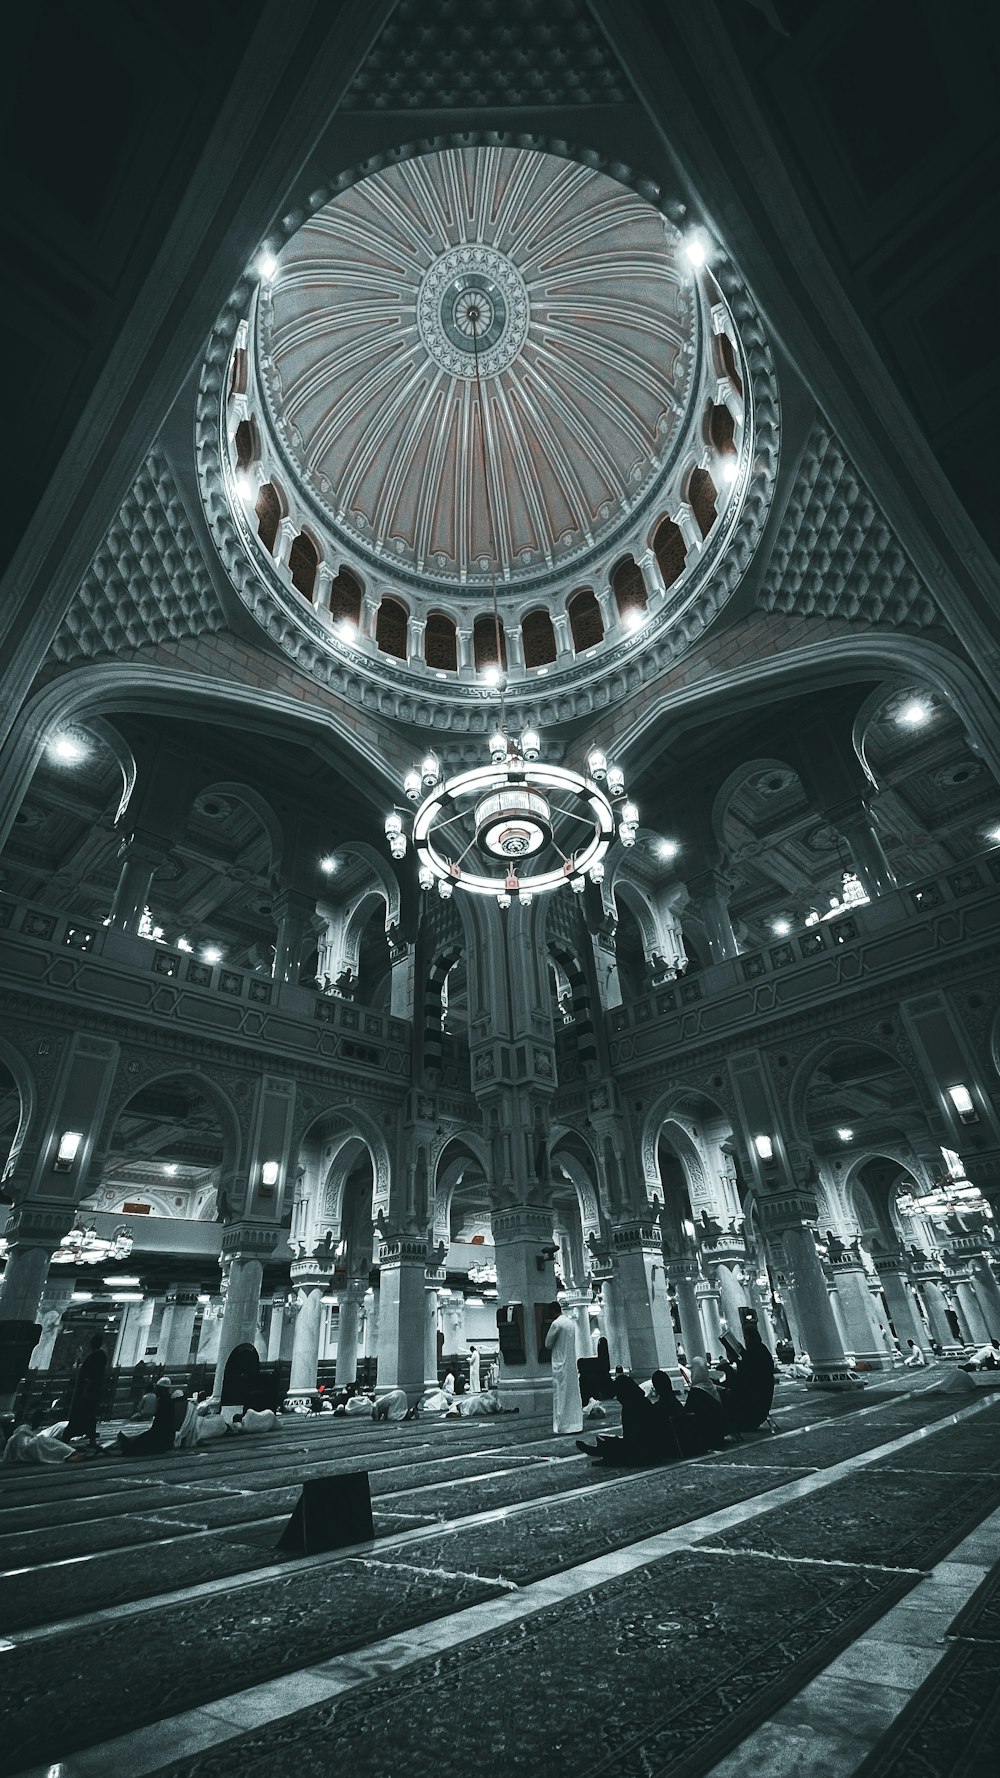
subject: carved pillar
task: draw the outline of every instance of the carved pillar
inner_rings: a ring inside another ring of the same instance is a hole
[[[109,925],[112,931],[137,936],[144,911],[149,902],[153,877],[157,869],[164,864],[170,853],[170,841],[165,837],[145,831],[137,831],[124,838],[119,849],[121,864],[119,878],[109,915]]]
[[[703,1331],[699,1315],[696,1288],[699,1277],[697,1263],[693,1260],[668,1261],[666,1271],[678,1308],[683,1345],[687,1362],[703,1354]]]
[[[602,1280],[602,1310],[612,1369],[620,1364],[626,1370],[632,1369],[632,1363],[620,1281],[613,1272]]]
[[[721,1299],[719,1291],[713,1281],[702,1277],[695,1287],[695,1291],[703,1337],[703,1344],[698,1354],[715,1359],[722,1355]]]
[[[274,899],[273,907],[277,928],[273,976],[276,981],[293,984],[298,984],[306,940],[312,918],[315,913],[315,899],[307,894],[287,888]]]
[[[963,1344],[955,1336],[948,1321],[946,1311],[947,1305],[942,1286],[942,1279],[921,1272],[918,1276],[919,1287],[934,1339],[940,1347],[942,1356],[949,1357],[958,1357],[963,1355]]]
[[[279,1242],[280,1231],[272,1226],[246,1223],[227,1226],[223,1238],[223,1258],[229,1258],[229,1281],[221,1327],[213,1394],[221,1394],[226,1362],[237,1345],[255,1344],[264,1263]]]
[[[72,1212],[25,1204],[15,1207],[7,1226],[8,1256],[0,1290],[0,1413],[10,1409],[19,1382],[28,1369],[30,1357],[40,1336],[39,1306],[48,1275],[51,1254],[72,1225]]]
[[[75,1279],[71,1278],[55,1282],[50,1279],[46,1284],[37,1312],[42,1331],[29,1360],[29,1369],[36,1371],[47,1371],[50,1366],[53,1351],[61,1326],[63,1316],[72,1299]],[[123,1326],[127,1320],[130,1305],[126,1305],[123,1317]]]
[[[145,1298],[142,1302],[126,1305],[119,1331],[117,1344],[112,1363],[115,1367],[123,1371],[131,1370],[141,1360],[145,1359],[147,1347],[152,1343],[149,1338],[155,1305],[153,1298]]]
[[[410,1406],[419,1400],[424,1384],[426,1331],[425,1280],[426,1266],[426,1241],[421,1238],[396,1235],[383,1242],[379,1255],[380,1269],[378,1359],[378,1387],[380,1391],[399,1388],[405,1390]]]
[[[190,1350],[198,1308],[197,1292],[179,1284],[172,1284],[168,1287],[157,1347],[157,1359],[169,1370],[173,1367],[184,1368],[190,1363]]]
[[[867,1369],[877,1370],[892,1369],[892,1361],[880,1334],[865,1270],[862,1261],[856,1255],[849,1253],[843,1258],[830,1260],[841,1315],[846,1352]]]
[[[506,1403],[548,1412],[551,1402],[551,1367],[547,1353],[540,1359],[535,1307],[553,1303],[557,1292],[551,1258],[545,1257],[545,1249],[552,1249],[552,1208],[538,1204],[514,1205],[493,1213],[492,1224],[496,1255],[498,1299],[501,1306],[519,1305],[523,1313],[525,1364],[514,1366],[500,1355],[501,1383]]]
[[[271,1363],[279,1362],[282,1354],[283,1337],[285,1332],[287,1299],[285,1293],[272,1296],[268,1329],[266,1360]]]
[[[827,820],[846,840],[856,875],[871,900],[897,886],[897,880],[886,855],[869,808],[862,799],[853,800],[825,810]]]
[[[991,1331],[991,1337],[1000,1337],[1000,1289],[988,1255],[983,1251],[970,1255],[970,1267],[973,1286],[985,1320]]]
[[[224,1299],[220,1296],[212,1298],[209,1304],[205,1306],[196,1353],[196,1363],[207,1365],[215,1364],[218,1356],[224,1312]]]
[[[697,889],[697,903],[708,937],[711,960],[713,964],[739,956],[739,948],[729,911],[730,884],[721,872],[711,871],[706,873],[694,884],[689,885],[693,892]]]
[[[655,1225],[630,1220],[613,1226],[612,1241],[615,1269],[620,1285],[632,1370],[646,1379],[657,1368],[677,1373],[678,1363],[660,1233]]]
[[[316,1389],[322,1313],[322,1301],[327,1281],[320,1276],[310,1275],[309,1269],[304,1269],[303,1275],[297,1276],[293,1265],[293,1282],[296,1286],[298,1307],[295,1320],[289,1389],[290,1393],[311,1393]]]
[[[446,1279],[445,1268],[427,1268],[425,1275],[425,1302],[424,1357],[424,1388],[429,1389],[438,1387],[438,1318],[441,1289]]]
[[[336,1362],[336,1384],[339,1389],[357,1380],[360,1312],[365,1289],[365,1280],[354,1278],[349,1281],[341,1294],[338,1321],[338,1336]]]
[[[926,1343],[926,1329],[915,1300],[909,1279],[907,1261],[902,1253],[879,1253],[874,1255],[893,1327],[901,1350],[905,1356],[907,1341],[911,1339],[922,1348]]]
[[[816,1206],[814,1197],[806,1191],[788,1190],[761,1195],[757,1200],[763,1230],[782,1252],[785,1290],[789,1299],[790,1317],[803,1348],[809,1352],[815,1386],[834,1388],[856,1386],[857,1380],[847,1362],[828,1295],[826,1279],[807,1220],[815,1217]]]
[[[970,1343],[978,1348],[990,1340],[990,1330],[981,1310],[973,1285],[971,1274],[962,1273],[952,1279],[961,1319],[967,1331]]]

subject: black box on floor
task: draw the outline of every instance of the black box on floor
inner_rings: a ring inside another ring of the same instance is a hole
[[[306,1480],[303,1484],[301,1496],[277,1545],[278,1549],[309,1555],[373,1539],[374,1533],[368,1472],[357,1473]]]

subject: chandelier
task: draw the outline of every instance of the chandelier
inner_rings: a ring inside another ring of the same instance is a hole
[[[416,808],[412,818],[412,842],[417,855],[420,887],[448,899],[455,889],[495,898],[502,909],[568,884],[578,893],[604,877],[604,857],[616,834],[625,847],[635,844],[639,810],[626,797],[624,774],[595,747],[588,756],[586,774],[540,761],[540,736],[529,726],[517,737],[508,732],[496,572],[499,556],[492,492],[501,472],[495,460],[489,474],[478,339],[487,335],[493,316],[489,287],[466,291],[460,326],[473,343],[480,452],[493,559],[492,585],[499,723],[489,742],[489,764],[444,779],[433,751],[403,779],[403,791]],[[402,860],[408,850],[403,811],[395,807],[385,818],[385,833],[393,859]]]
[[[97,1265],[108,1260],[119,1261],[130,1257],[134,1243],[130,1228],[123,1223],[114,1229],[110,1238],[99,1237],[93,1224],[87,1225],[78,1222],[62,1238],[58,1247],[52,1255],[52,1263]]]

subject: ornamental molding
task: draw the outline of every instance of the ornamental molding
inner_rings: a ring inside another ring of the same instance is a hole
[[[215,632],[228,627],[228,621],[162,447],[156,443],[143,464],[82,581],[50,645],[49,656],[61,664]]]
[[[808,617],[842,618],[867,625],[910,626],[926,630],[945,621],[929,590],[827,420],[817,414],[802,453],[784,515],[757,594],[756,609]]]
[[[220,425],[232,352],[258,286],[247,274],[236,285],[213,330],[203,366],[196,403],[195,453],[202,500],[209,529],[233,588],[273,644],[335,697],[394,720],[440,732],[486,732],[495,693],[483,683],[440,684],[392,657],[367,653],[335,637],[329,625],[280,577],[274,563],[242,532],[230,503]],[[777,476],[780,426],[778,389],[772,353],[756,306],[733,266],[727,262],[712,265],[739,336],[747,379],[745,394],[747,425],[752,437],[752,465],[739,499],[734,498],[699,552],[690,577],[684,576],[675,601],[669,595],[638,636],[626,636],[565,667],[553,664],[545,681],[511,678],[508,699],[521,716],[548,725],[595,715],[642,689],[692,648],[740,583],[761,538]],[[590,150],[559,140],[501,132],[472,132],[430,139],[376,155],[309,194],[308,202],[286,214],[270,238],[276,253],[320,208],[361,180],[400,162],[451,148],[508,147],[551,153],[599,172],[668,214],[673,205],[657,185]],[[627,549],[643,555],[633,514],[602,551],[610,564]],[[388,561],[374,589],[406,598],[405,584]],[[366,562],[357,569],[372,591],[372,569]],[[346,544],[339,553],[349,566],[352,558]]]

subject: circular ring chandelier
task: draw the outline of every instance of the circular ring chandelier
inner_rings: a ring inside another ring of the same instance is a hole
[[[494,897],[502,908],[564,886],[582,893],[588,880],[598,884],[604,876],[604,857],[616,835],[626,847],[635,844],[638,810],[626,797],[624,775],[595,748],[588,757],[589,776],[540,761],[540,742],[536,731],[527,728],[517,741],[499,731],[490,741],[490,763],[444,780],[433,752],[403,780],[406,796],[417,805],[412,821],[412,842],[417,855],[420,886],[448,899],[456,888],[474,894]],[[395,809],[386,817],[385,830],[393,859],[405,858],[408,843],[402,811]]]

